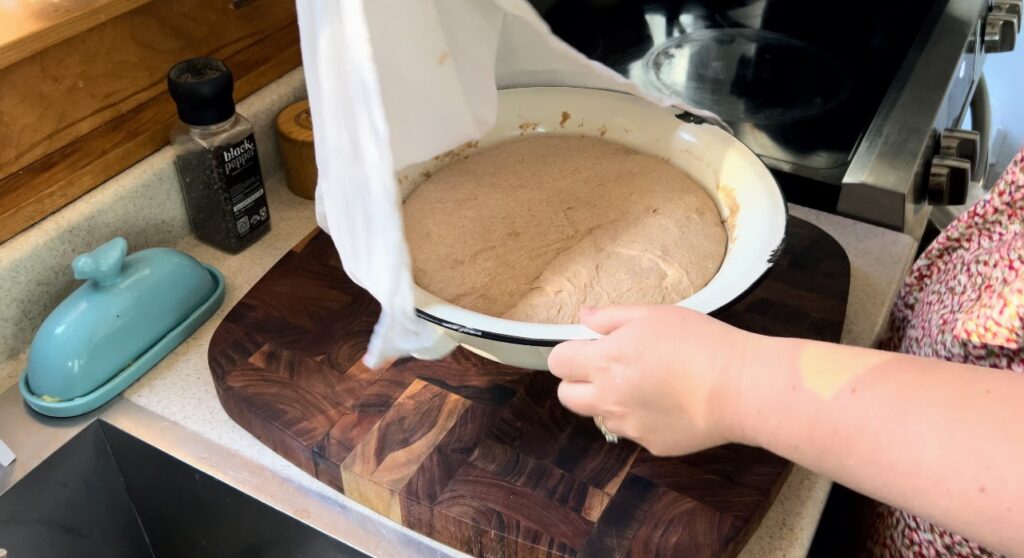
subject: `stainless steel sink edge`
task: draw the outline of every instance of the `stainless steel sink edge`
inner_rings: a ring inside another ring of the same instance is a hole
[[[15,386],[0,394],[0,436],[18,456],[10,466],[0,469],[0,496],[64,444],[96,420],[101,420],[143,441],[206,474],[321,532],[374,556],[463,556],[459,552],[424,537],[339,494],[336,498],[312,491],[186,428],[121,397],[89,414],[69,419],[52,419],[28,410]]]

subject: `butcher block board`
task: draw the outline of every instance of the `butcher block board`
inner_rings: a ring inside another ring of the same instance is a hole
[[[461,349],[440,361],[399,360],[385,370],[370,370],[360,362],[379,311],[376,301],[344,275],[329,236],[316,231],[289,252],[232,309],[213,336],[209,360],[219,398],[229,415],[266,445],[323,482],[394,521],[459,550],[478,556],[735,556],[757,526],[792,467],[788,461],[761,449],[730,445],[679,458],[656,458],[632,443],[607,444],[591,420],[575,416],[560,405],[556,396],[557,380],[547,372],[524,370],[498,364]],[[786,246],[776,266],[753,291],[721,314],[722,320],[758,333],[838,341],[842,330],[849,284],[849,262],[840,245],[818,227],[791,217]]]

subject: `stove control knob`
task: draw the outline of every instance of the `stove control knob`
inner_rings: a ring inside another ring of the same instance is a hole
[[[998,13],[992,12],[986,19],[984,35],[984,52],[989,53],[1011,52],[1015,46],[1016,38],[1020,23],[1020,16],[1007,13]]]
[[[979,132],[971,130],[947,129],[940,134],[937,154],[942,157],[949,158],[956,158],[968,160],[975,171],[980,171],[978,167],[980,146],[980,136]]]
[[[936,156],[932,161],[929,174],[927,195],[929,205],[962,205],[966,202],[968,190],[971,180],[971,162],[965,159]]]

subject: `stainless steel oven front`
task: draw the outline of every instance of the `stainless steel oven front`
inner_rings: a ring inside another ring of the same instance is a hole
[[[982,73],[986,53],[1012,50],[1017,36],[1022,0],[866,0],[825,4],[811,0],[531,0],[555,33],[586,55],[605,64],[649,90],[717,113],[774,173],[789,201],[920,236],[933,205],[957,204],[987,164],[986,106]],[[973,106],[973,130],[960,130],[967,106]]]
[[[838,213],[898,230],[920,238],[932,206],[963,204],[971,184],[983,181],[988,162],[989,120],[988,97],[982,73],[986,54],[1013,50],[1019,29],[1021,1],[950,0],[936,16],[935,23],[918,37],[858,147],[843,178],[837,208]],[[971,130],[960,129],[968,110],[971,114]]]

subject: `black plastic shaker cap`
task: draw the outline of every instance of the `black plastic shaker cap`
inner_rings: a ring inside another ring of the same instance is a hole
[[[195,126],[210,125],[226,121],[235,114],[235,104],[233,98],[233,75],[223,61],[213,58],[201,57],[186,60],[178,63],[171,68],[167,76],[168,90],[177,107],[178,116],[182,122]]]

